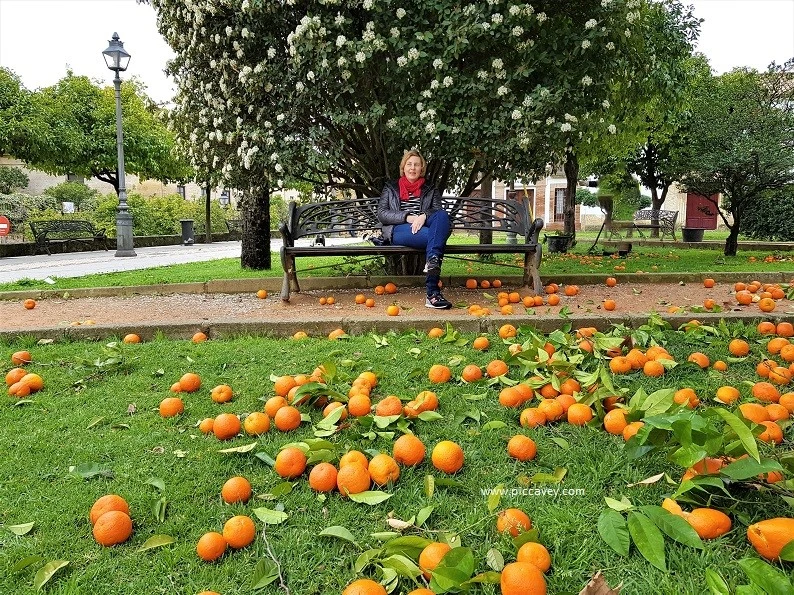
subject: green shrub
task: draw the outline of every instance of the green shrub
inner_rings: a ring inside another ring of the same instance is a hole
[[[0,194],[11,194],[18,189],[23,189],[27,187],[29,183],[29,176],[19,169],[12,166],[2,166],[0,169]]]
[[[607,195],[613,196],[613,212],[612,216],[613,220],[628,220],[632,219],[634,212],[650,205],[650,199],[640,193],[640,187],[638,182],[629,175],[624,175],[616,174],[603,177],[599,180],[599,189],[598,196]]]
[[[270,195],[270,215],[271,229],[277,229],[281,222],[286,221],[288,212],[288,205],[281,194],[276,193]]]
[[[788,187],[768,195],[755,201],[745,213],[740,223],[741,233],[749,238],[754,239],[772,241],[794,241],[794,227],[791,223],[794,219],[794,187]]]
[[[35,196],[19,192],[11,194],[4,194],[0,193],[0,214],[5,215],[11,221],[13,229],[17,231],[21,230],[25,223],[40,212],[47,210],[55,211],[60,217],[60,205],[54,197],[46,195]]]
[[[44,194],[54,197],[59,203],[68,202],[74,203],[75,211],[90,211],[94,209],[96,205],[97,199],[100,195],[99,191],[89,188],[85,184],[78,182],[65,182],[60,184],[46,189]]]

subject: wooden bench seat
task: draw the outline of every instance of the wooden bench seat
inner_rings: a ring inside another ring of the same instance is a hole
[[[338,200],[300,205],[290,202],[287,221],[280,225],[282,237],[281,260],[284,272],[281,299],[289,302],[290,292],[300,292],[295,262],[297,257],[312,256],[375,256],[379,255],[424,254],[423,250],[397,245],[356,244],[352,245],[324,245],[316,240],[312,246],[295,246],[295,240],[312,236],[316,239],[336,235],[366,238],[380,235],[380,225],[376,214],[379,197],[358,199]],[[490,231],[516,234],[516,244],[447,244],[445,254],[492,254],[503,253],[524,255],[522,284],[538,294],[543,292],[539,272],[542,252],[538,239],[544,221],[540,218],[530,221],[527,204],[518,200],[463,197],[444,197],[444,207],[448,211],[453,231]]]
[[[93,223],[87,220],[69,219],[54,219],[52,220],[42,220],[29,222],[34,239],[36,253],[44,251],[51,256],[51,246],[57,243],[66,244],[75,242],[90,246],[94,249],[102,248],[107,251],[107,237],[104,229],[95,227]]]

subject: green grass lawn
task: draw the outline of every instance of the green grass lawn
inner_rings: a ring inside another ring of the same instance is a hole
[[[749,582],[736,560],[760,559],[744,538],[747,524],[767,517],[791,516],[792,477],[791,426],[782,421],[787,441],[774,448],[759,442],[762,459],[781,461],[787,469],[785,486],[736,481],[728,484],[730,498],[713,486],[687,492],[679,501],[689,498],[726,510],[734,522],[729,534],[695,548],[664,538],[665,570],[653,567],[632,544],[628,557],[617,554],[599,535],[597,525],[609,499],[627,498],[635,506],[657,506],[678,488],[683,466],[670,461],[676,442],[655,430],[648,439],[659,446],[647,453],[603,431],[597,420],[581,428],[562,422],[527,430],[519,425],[519,409],[507,409],[497,402],[502,383],[456,381],[466,363],[484,366],[497,357],[510,362],[509,379],[516,380],[568,370],[587,385],[605,360],[579,351],[572,333],[558,331],[545,338],[522,326],[515,341],[523,343],[525,357],[509,358],[506,345],[493,334],[488,352],[471,348],[472,334],[432,340],[419,333],[359,336],[334,342],[321,338],[293,341],[254,336],[200,343],[160,339],[136,345],[62,341],[39,344],[33,336],[1,344],[6,373],[11,352],[29,348],[35,361],[27,367],[44,378],[45,389],[20,402],[9,396],[0,408],[3,454],[0,464],[0,593],[33,593],[34,573],[50,560],[70,561],[44,588],[51,594],[193,594],[209,588],[225,595],[256,592],[283,593],[276,583],[254,592],[251,586],[258,564],[271,565],[276,558],[292,595],[337,594],[358,575],[354,567],[362,552],[384,547],[389,518],[409,520],[425,508],[426,520],[403,534],[424,539],[453,541],[471,549],[477,573],[515,559],[516,544],[495,530],[495,513],[506,507],[526,510],[553,559],[548,577],[549,593],[577,593],[599,568],[613,586],[623,581],[625,593],[703,593],[707,569],[717,570],[732,588]],[[363,417],[325,438],[329,443],[323,454],[334,462],[347,449],[391,453],[393,439],[410,429],[428,446],[428,458],[417,468],[403,468],[398,482],[381,490],[391,498],[373,506],[341,498],[338,493],[323,497],[311,492],[305,474],[286,486],[267,463],[285,444],[311,441],[322,415],[310,405],[302,408],[310,421],[289,434],[272,430],[257,439],[241,435],[224,443],[198,432],[197,422],[225,411],[243,415],[260,409],[273,392],[272,376],[306,374],[328,361],[337,369],[330,386],[346,396],[351,382],[361,371],[373,369],[380,378],[372,402],[392,393],[407,401],[426,388],[436,391],[440,399],[439,419],[395,422],[381,430]],[[679,364],[657,379],[639,373],[600,376],[596,397],[692,386],[709,409],[721,407],[711,399],[719,385],[738,386],[746,402],[766,341],[754,328],[734,324],[697,332],[672,331],[654,323],[632,333],[639,345],[661,342]],[[94,500],[107,493],[121,494],[129,502],[135,529],[127,544],[103,549],[92,538],[88,512]],[[208,565],[197,558],[194,545],[205,531],[221,531],[225,521],[236,514],[252,515],[260,532],[253,544]],[[184,396],[186,412],[178,418],[162,419],[156,410],[172,383],[188,370],[202,375],[201,390]],[[428,460],[433,445],[449,438],[464,447],[465,464],[450,486]],[[235,474],[249,478],[255,497],[246,504],[225,505],[220,498],[221,485]],[[536,460],[522,464],[507,457],[506,442],[519,432],[535,439],[539,450]],[[704,371],[685,360],[695,350],[729,362],[728,372]],[[454,375],[451,383],[430,386],[426,372],[436,362],[449,365]],[[746,336],[753,350],[747,359],[730,358],[726,345],[732,336]],[[219,405],[209,399],[210,388],[225,383],[234,387],[233,402]],[[548,339],[563,356],[551,366],[533,360]],[[627,329],[616,329],[597,340],[596,354],[622,341]],[[287,513],[286,521],[265,526],[253,511],[263,508]],[[138,550],[153,535],[169,535],[173,544],[145,551]],[[334,525],[349,529],[353,542],[317,534]],[[405,546],[396,550],[413,562],[399,564],[408,575],[419,551]],[[709,442],[709,449],[738,448],[729,429],[724,441]],[[498,594],[495,584],[473,585],[471,593]],[[417,585],[404,576],[393,593],[407,593]],[[484,491],[501,486],[508,490],[499,501],[488,498]],[[251,452],[223,454],[219,450],[256,443]],[[34,522],[30,532],[16,536],[7,527]],[[373,563],[360,572],[379,580],[383,575]],[[792,564],[775,565],[792,580]],[[564,472],[561,483],[547,483],[551,475]],[[646,485],[637,483],[661,473],[666,475]],[[432,495],[428,490],[428,475],[436,478]],[[672,407],[670,389],[660,402]],[[643,415],[635,399],[634,416]]]
[[[725,257],[719,251],[703,249],[635,247],[627,258],[587,253],[590,242],[581,238],[575,249],[569,254],[544,253],[541,268],[541,276],[555,276],[584,273],[611,274],[616,271],[615,267],[626,266],[620,273],[632,273],[641,271],[645,273],[710,272],[765,272],[794,271],[794,252],[775,253],[773,262],[763,262],[770,253],[758,251],[741,251],[737,257]],[[122,272],[91,275],[75,278],[55,278],[55,285],[36,280],[25,279],[12,283],[0,283],[0,291],[13,291],[31,289],[71,289],[75,288],[170,284],[188,282],[204,282],[216,279],[281,278],[283,272],[278,255],[274,254],[270,271],[242,269],[239,259],[223,259]],[[360,260],[338,257],[314,257],[297,259],[300,277],[313,277],[351,275],[382,275],[382,260]],[[443,273],[450,276],[477,276],[492,277],[521,274],[520,262],[508,255],[500,255],[494,259],[464,261],[451,257],[445,259]],[[457,234],[450,242],[467,243],[474,240]]]

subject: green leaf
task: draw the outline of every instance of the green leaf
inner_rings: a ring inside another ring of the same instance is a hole
[[[384,567],[391,568],[396,571],[399,575],[413,579],[421,575],[422,571],[412,560],[405,556],[400,554],[394,554],[382,560],[382,564]]]
[[[380,541],[387,541],[401,535],[401,533],[392,531],[385,531],[381,532],[370,533],[370,537]]]
[[[478,574],[463,583],[463,585],[474,584],[500,584],[501,574],[502,573],[493,571],[486,571],[486,572]]]
[[[69,565],[69,561],[61,560],[55,560],[49,562],[38,570],[34,578],[33,585],[36,590],[41,590],[44,585],[61,569]]]
[[[513,545],[516,550],[520,549],[520,547],[526,543],[531,542],[539,542],[539,532],[536,526],[531,529],[520,533],[515,537],[512,540]]]
[[[710,590],[712,595],[732,595],[728,585],[719,573],[708,567],[705,572],[705,577],[706,583]]]
[[[257,446],[258,442],[255,442],[244,445],[219,450],[218,452],[223,453],[247,453],[252,451]]]
[[[24,524],[12,525],[6,525],[5,528],[12,533],[18,536],[22,536],[28,533],[34,528],[35,522],[29,522]]]
[[[275,525],[280,524],[287,520],[289,516],[288,514],[282,511],[270,509],[265,507],[261,507],[253,510],[253,512],[260,520],[269,525]]]
[[[356,494],[349,494],[348,496],[352,501],[369,505],[376,505],[389,499],[393,495],[384,492],[376,491],[367,491]]]
[[[152,504],[152,511],[155,518],[159,523],[163,523],[165,520],[166,511],[168,503],[164,496],[160,498]]]
[[[734,414],[727,410],[720,407],[715,407],[710,410],[721,416],[726,423],[736,434],[748,455],[755,460],[760,462],[760,457],[756,440],[751,431],[743,421]]]
[[[87,430],[97,426],[98,425],[106,418],[104,416],[100,416],[93,419],[86,428]]]
[[[552,437],[551,440],[560,447],[565,450],[569,449],[570,447],[568,441],[563,438],[557,437]]]
[[[351,532],[346,528],[342,526],[333,526],[323,529],[317,536],[324,536],[335,537],[349,542],[355,545],[358,545],[355,540],[355,538]]]
[[[443,415],[442,415],[436,411],[422,411],[418,416],[419,419],[423,421],[435,421],[441,419],[443,419]]]
[[[506,423],[499,420],[493,420],[488,422],[482,426],[482,430],[484,431],[496,429],[501,429],[507,427]]]
[[[757,461],[748,457],[739,459],[720,469],[720,473],[735,480],[743,480],[756,477],[771,471],[784,471],[783,466],[776,461],[768,459],[761,461]]]
[[[279,579],[279,572],[276,563],[269,559],[264,558],[258,561],[252,576],[251,588],[255,590],[263,588]]]
[[[357,558],[354,564],[354,571],[359,574],[369,565],[372,560],[382,553],[382,548],[372,548],[374,549],[369,549],[361,553]]]
[[[431,540],[417,536],[401,536],[390,540],[385,543],[383,549],[387,555],[399,554],[404,555],[412,559],[417,559],[422,550],[431,543]]]
[[[659,506],[648,505],[640,507],[641,511],[652,520],[657,527],[668,536],[674,540],[684,545],[698,549],[703,549],[703,543],[697,533],[687,521],[683,518],[673,514]]]
[[[502,555],[498,550],[494,548],[490,548],[486,554],[486,562],[490,568],[496,572],[501,572],[504,566],[504,559]]]
[[[20,560],[13,565],[11,572],[15,574],[18,573],[32,565],[44,560],[43,556],[37,555],[30,555]]]
[[[794,536],[792,536],[792,541],[789,541],[783,548],[779,556],[781,560],[788,561],[794,561]]]
[[[621,512],[629,510],[633,508],[633,504],[624,496],[620,501],[609,497],[604,498],[607,505],[611,509],[616,511]]]
[[[745,558],[739,560],[738,564],[750,579],[752,584],[761,588],[767,593],[772,594],[791,594],[794,590],[791,582],[783,573],[773,566],[757,558]]]
[[[434,510],[436,506],[431,505],[423,507],[417,514],[415,524],[418,527],[422,525],[427,519]]]
[[[472,577],[475,569],[475,561],[473,553],[471,549],[466,547],[458,547],[447,552],[433,571],[429,588],[435,592],[459,591],[461,586]]]
[[[655,567],[661,570],[666,570],[664,540],[662,533],[648,517],[642,514],[632,511],[628,512],[628,525],[629,533],[635,545],[643,557]]]
[[[435,488],[435,479],[433,475],[427,474],[424,479],[424,489],[425,495],[429,500],[433,496]]]
[[[160,535],[154,535],[146,540],[142,546],[137,550],[140,552],[168,545],[175,542],[174,538],[168,535],[158,534]]]
[[[111,469],[102,465],[95,463],[87,463],[69,467],[69,472],[79,476],[84,479],[91,479],[97,477],[105,477],[109,479],[113,479],[113,473]]]
[[[630,539],[625,518],[617,511],[610,509],[605,509],[599,516],[597,527],[598,532],[602,539],[616,552],[622,556],[627,557],[629,553]]]
[[[253,456],[260,460],[266,464],[272,467],[275,465],[275,460],[267,453],[263,451],[258,452]]]
[[[487,507],[489,513],[494,511],[498,507],[501,500],[501,495],[504,489],[504,484],[499,484],[494,488],[492,489],[487,499]]]
[[[165,485],[164,481],[160,478],[156,477],[149,477],[145,483],[154,487],[158,490],[161,491],[165,490]]]

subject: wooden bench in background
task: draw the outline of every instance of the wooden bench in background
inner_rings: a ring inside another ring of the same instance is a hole
[[[323,245],[319,241],[310,246],[295,246],[296,239],[311,237],[341,235],[367,237],[380,234],[380,225],[376,214],[379,198],[338,200],[300,205],[290,202],[287,220],[280,225],[282,237],[281,260],[284,273],[281,299],[289,302],[290,292],[300,292],[295,261],[298,256],[368,256],[410,254],[424,255],[423,250],[397,245],[356,244],[352,245]],[[463,197],[444,197],[444,205],[450,216],[452,231],[488,231],[516,234],[517,243],[483,244],[447,244],[445,254],[524,254],[522,285],[540,294],[543,290],[539,273],[542,251],[538,239],[544,223],[540,217],[531,222],[527,204],[518,200]]]
[[[104,229],[95,227],[90,221],[73,219],[55,219],[29,222],[34,239],[36,253],[44,251],[51,256],[50,246],[57,243],[65,244],[70,243],[79,243],[91,246],[93,250],[101,248],[107,251],[107,237]]]
[[[678,214],[678,211],[659,210],[649,209],[642,209],[635,212],[632,221],[611,221],[609,228],[610,235],[619,235],[619,230],[625,230],[628,237],[632,237],[633,231],[636,229],[642,238],[643,236],[642,229],[659,229],[661,240],[667,235],[671,236],[674,241],[676,240],[675,231],[675,226]]]

